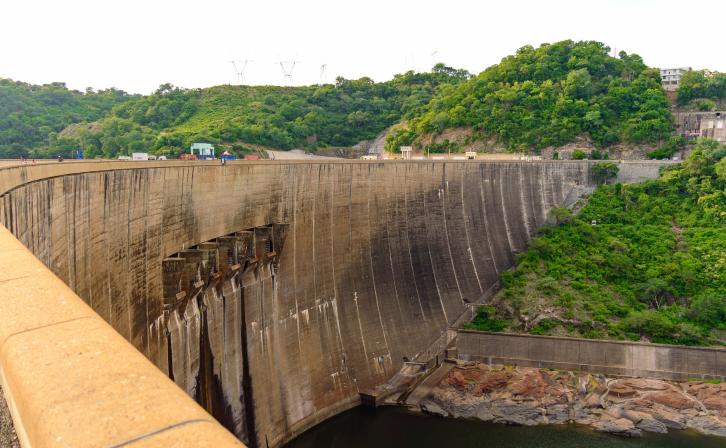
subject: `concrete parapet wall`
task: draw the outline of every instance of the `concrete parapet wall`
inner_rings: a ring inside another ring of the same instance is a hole
[[[642,182],[646,180],[655,179],[659,177],[659,172],[662,167],[676,164],[679,162],[661,161],[621,161],[618,165],[619,169],[617,181],[623,183],[635,183]]]
[[[457,341],[458,356],[462,359],[497,364],[514,364],[522,366],[592,372],[613,375],[683,381],[693,378],[726,380],[726,350],[718,348],[691,347],[621,341],[592,340],[513,334],[479,332],[459,329]]]
[[[46,267],[4,227],[0,227],[0,379],[21,444],[25,447],[178,446],[192,447],[207,446],[211,447],[242,446],[236,439],[112,328]]]

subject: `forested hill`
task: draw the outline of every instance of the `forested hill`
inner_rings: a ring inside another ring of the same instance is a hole
[[[39,86],[0,78],[0,158],[15,157],[28,154],[29,150],[46,146],[56,138],[58,132],[73,123],[93,121],[101,118],[109,113],[113,106],[131,98],[123,91],[112,89],[95,92],[89,90],[83,93],[67,89],[63,83],[55,83]]]
[[[518,258],[517,268],[501,276],[502,289],[489,306],[481,309],[472,326],[484,330],[509,330],[540,334],[598,338],[628,339],[691,345],[726,344],[726,152],[726,147],[712,140],[699,140],[688,160],[664,170],[660,179],[632,185],[609,185],[598,188],[576,216],[566,209],[553,209],[552,221]]]
[[[465,134],[466,140],[440,142],[431,149],[455,149],[474,140],[494,139],[509,149],[530,150],[566,144],[579,136],[586,136],[599,147],[607,147],[620,142],[658,144],[668,137],[672,129],[671,118],[658,71],[647,67],[640,56],[621,52],[617,58],[609,55],[610,48],[599,42],[574,42],[569,40],[538,47],[525,46],[467,82],[441,89],[421,114],[411,119],[408,126],[390,137],[387,146],[392,151],[402,145],[421,146],[450,128],[470,128],[473,132]]]
[[[302,147],[313,149],[326,146],[351,146],[362,140],[373,138],[387,127],[409,116],[419,114],[441,85],[463,82],[471,76],[468,72],[437,64],[429,73],[408,72],[386,82],[376,83],[369,78],[350,80],[339,78],[332,84],[298,87],[256,86],[221,86],[203,89],[184,89],[165,84],[149,96],[130,96],[115,90],[96,93],[84,93],[69,91],[61,84],[34,86],[3,79],[0,102],[11,117],[0,121],[0,158],[25,154],[39,157],[70,153],[74,147],[81,146],[87,157],[112,157],[137,151],[147,151],[159,154],[178,155],[194,141],[211,142],[240,153],[254,144],[283,149]],[[52,99],[48,99],[46,91],[53,91]],[[57,134],[66,125],[72,126]]]
[[[473,78],[468,72],[437,64],[429,73],[408,72],[378,84],[369,78],[354,80],[338,78],[334,84],[294,87],[258,86],[221,86],[203,89],[185,89],[166,84],[149,96],[130,95],[118,90],[75,92],[60,84],[35,86],[9,80],[0,80],[0,157],[67,155],[79,145],[88,157],[110,157],[140,151],[176,156],[196,141],[211,142],[222,148],[239,153],[258,146],[281,149],[302,148],[310,150],[331,146],[349,146],[374,137],[389,126],[398,124],[386,143],[389,150],[396,151],[403,144],[433,151],[462,151],[476,141],[496,142],[500,149],[536,152],[547,146],[560,146],[586,137],[601,149],[619,143],[646,144],[655,148],[665,142],[672,130],[672,120],[657,70],[648,68],[639,56],[623,52],[617,57],[609,56],[609,48],[600,43],[564,41],[534,48],[528,45]],[[447,140],[447,131],[461,130],[458,139]]]

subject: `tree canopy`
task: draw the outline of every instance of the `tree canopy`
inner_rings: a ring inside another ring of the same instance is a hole
[[[609,55],[610,49],[601,43],[589,41],[577,42],[568,40],[538,47],[526,46],[466,82],[442,87],[425,108],[423,113],[412,118],[409,126],[391,137],[390,149],[396,148],[399,143],[416,144],[423,136],[440,133],[449,128],[466,127],[475,129],[474,138],[486,139],[494,137],[511,149],[528,150],[565,144],[584,134],[598,146],[605,147],[619,142],[640,143],[657,143],[667,138],[673,129],[666,97],[661,87],[659,73],[645,65],[638,55],[621,52],[617,58]]]
[[[146,151],[162,154],[179,154],[195,141],[204,141],[228,146],[235,149],[251,145],[260,145],[282,149],[353,145],[362,140],[372,139],[387,127],[406,117],[420,113],[440,86],[463,82],[470,77],[468,72],[438,63],[431,72],[419,73],[411,71],[395,76],[392,80],[379,83],[365,77],[353,81],[339,77],[334,84],[294,87],[260,86],[221,86],[204,89],[183,89],[165,83],[149,96],[130,96],[116,90],[86,93],[69,91],[62,85],[35,86],[7,81],[0,84],[0,104],[9,111],[0,122],[0,156],[14,156],[28,154],[38,157],[69,153],[75,146],[81,146],[87,157],[112,157],[137,151]],[[72,124],[65,132],[58,132]]]
[[[722,100],[726,99],[726,73],[713,73],[708,75],[703,71],[689,71],[682,76],[677,93],[677,97],[679,105],[684,105],[695,99],[716,100]],[[713,106],[713,102],[703,102],[698,105],[699,109],[710,110]]]
[[[0,78],[0,157],[12,157],[27,156],[32,149],[48,146],[49,139],[54,139],[60,131],[70,124],[96,120],[107,114],[113,106],[127,101],[130,97],[123,91],[112,89],[95,92],[89,88],[84,92],[70,90],[62,83],[54,83],[43,85],[34,85]]]
[[[590,197],[586,206],[574,217],[564,209],[554,209],[551,222],[519,257],[516,269],[501,275],[502,290],[478,319],[483,328],[492,328],[487,319],[502,322],[497,328],[534,333],[621,339],[644,339],[662,343],[693,344],[726,344],[726,174],[726,148],[711,140],[698,141],[691,156],[681,164],[664,170],[660,179],[638,184],[601,186]]]

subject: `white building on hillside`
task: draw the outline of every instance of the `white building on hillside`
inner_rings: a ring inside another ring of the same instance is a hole
[[[693,69],[690,67],[681,67],[679,68],[672,68],[660,69],[660,73],[663,89],[670,91],[674,91],[678,88],[680,81],[681,77],[687,72]]]

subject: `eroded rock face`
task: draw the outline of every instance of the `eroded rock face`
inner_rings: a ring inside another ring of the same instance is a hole
[[[482,420],[516,425],[562,424],[575,422],[588,425],[598,430],[626,437],[639,437],[643,431],[665,433],[670,429],[691,428],[707,434],[726,436],[726,384],[713,384],[698,382],[681,383],[637,378],[609,378],[597,375],[543,369],[488,365],[462,362],[449,372],[421,404],[421,410],[435,415]]]

